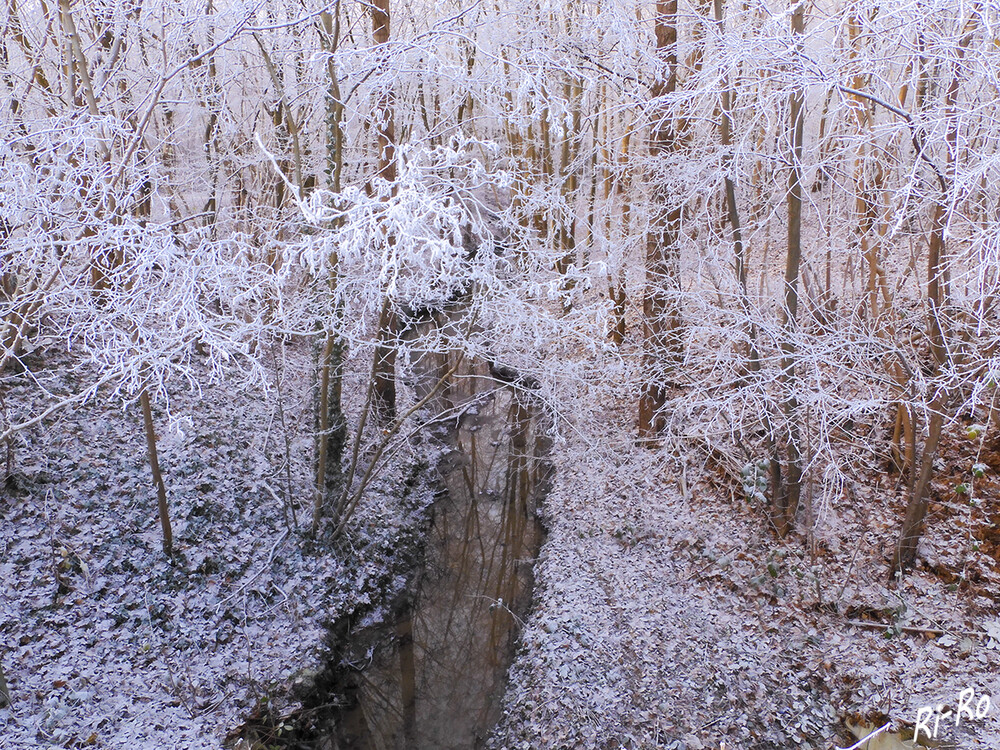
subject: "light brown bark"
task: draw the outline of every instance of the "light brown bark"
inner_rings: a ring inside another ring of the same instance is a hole
[[[158,459],[156,438],[148,390],[144,388],[140,394],[140,403],[143,417],[149,461],[153,479],[157,494],[159,518],[161,524],[163,551],[169,556],[173,551],[173,539],[166,491]]]
[[[950,303],[950,290],[945,232],[946,228],[949,196],[954,183],[958,156],[958,94],[961,81],[962,63],[975,31],[976,21],[974,15],[956,47],[956,62],[945,96],[947,163],[944,174],[937,173],[940,191],[934,205],[928,244],[928,270],[927,293],[928,333],[934,376],[942,372],[949,358],[948,346],[951,330],[947,308]],[[940,386],[930,406],[931,414],[916,481],[910,496],[889,572],[890,581],[914,565],[919,540],[923,532],[928,505],[928,496],[937,449],[951,392]]]
[[[802,176],[802,160],[805,94],[803,88],[797,87],[790,94],[788,132],[791,167],[789,171],[786,202],[788,222],[782,315],[781,368],[780,382],[783,390],[782,407],[786,423],[786,477],[784,485],[775,495],[774,524],[779,536],[785,536],[793,526],[800,499],[802,474],[801,438],[799,420],[797,363],[798,353],[795,338],[798,331],[797,320],[799,271],[801,263],[801,228],[803,195]],[[796,1],[792,14],[792,32],[799,47],[804,31],[804,4]]]
[[[646,279],[643,301],[644,381],[638,407],[638,430],[640,440],[651,441],[662,432],[665,422],[663,411],[666,401],[665,372],[678,363],[682,352],[682,324],[679,306],[679,236],[682,207],[657,180],[653,192],[653,216],[646,240]],[[677,0],[662,0],[656,4],[656,47],[662,63],[662,70],[650,92],[654,100],[675,92],[677,84]],[[660,106],[654,113],[649,142],[650,155],[654,164],[680,149],[680,140],[673,121],[673,112]]]
[[[384,427],[391,424],[396,418],[396,379],[395,370],[397,354],[398,321],[393,301],[386,297],[378,331],[375,352],[373,407],[376,424]],[[394,96],[391,90],[381,92],[375,107],[375,125],[378,153],[377,176],[393,184],[396,179],[394,120]],[[390,0],[375,0],[372,4],[373,42],[385,52],[390,39]],[[386,240],[392,242],[394,238],[390,237]]]

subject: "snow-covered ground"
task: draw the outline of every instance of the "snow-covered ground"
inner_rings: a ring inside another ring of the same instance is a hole
[[[493,748],[577,747],[600,748],[829,748],[853,744],[844,733],[845,721],[875,723],[885,714],[892,730],[911,728],[921,708],[943,704],[955,711],[962,690],[974,688],[976,702],[984,695],[1000,697],[1000,645],[984,635],[984,609],[996,613],[994,602],[976,601],[977,610],[925,572],[914,572],[898,590],[883,587],[886,565],[870,546],[859,556],[855,545],[809,558],[801,537],[778,542],[761,519],[711,491],[710,472],[691,466],[683,483],[677,462],[663,452],[634,446],[634,436],[606,425],[628,423],[628,414],[608,415],[601,435],[580,433],[556,453],[557,481],[547,503],[551,531],[538,568],[537,606],[526,629]],[[938,738],[961,748],[1000,748],[1000,705],[981,719],[941,720]],[[902,613],[897,624],[907,629],[887,637],[886,628],[849,625],[863,603],[874,611]],[[884,737],[880,748],[910,747]],[[839,615],[828,607],[837,600]],[[895,529],[895,517],[884,522]]]
[[[401,519],[378,489],[402,485],[405,460],[377,481],[359,521],[366,528],[353,555],[339,555],[306,541],[311,499],[299,496],[307,485],[311,451],[307,384],[285,398],[286,431],[271,399],[218,387],[173,395],[171,422],[158,412],[159,452],[170,500],[176,558],[170,563],[161,550],[161,533],[138,409],[95,403],[44,423],[26,437],[16,454],[17,485],[0,496],[0,631],[2,660],[13,704],[0,710],[0,747],[10,750],[54,746],[120,748],[220,748],[227,734],[255,711],[279,714],[294,705],[293,687],[305,687],[321,665],[325,624],[342,613],[367,606],[392,575]],[[292,497],[286,497],[286,436]],[[28,391],[6,395],[30,399]]]
[[[846,504],[831,509],[812,555],[801,536],[778,542],[759,513],[723,491],[710,463],[692,452],[684,469],[666,451],[635,447],[627,406],[592,406],[555,450],[556,483],[545,504],[550,533],[537,568],[536,600],[512,674],[503,719],[491,743],[496,748],[741,748],[847,747],[844,720],[876,725],[885,714],[895,731],[912,725],[922,706],[957,706],[962,689],[1000,698],[1000,640],[987,637],[997,621],[993,600],[949,587],[926,569],[915,571],[900,588],[885,588],[884,543],[896,527],[898,511],[873,519]],[[161,461],[169,490],[178,560],[164,558],[138,413],[94,403],[27,434],[16,455],[18,484],[0,498],[1,661],[14,703],[0,710],[0,747],[215,748],[253,712],[286,712],[322,662],[324,624],[343,612],[364,607],[387,585],[405,522],[377,491],[367,503],[360,548],[345,557],[309,546],[300,531],[307,524],[308,498],[294,495],[309,483],[308,388],[286,392],[284,428],[272,401],[219,388],[174,397],[171,422],[159,413]],[[1000,748],[1000,706],[978,719],[964,718],[959,732],[944,719],[940,735],[962,748]],[[286,437],[298,527],[291,522],[285,483]],[[381,478],[386,487],[403,484],[401,473]]]

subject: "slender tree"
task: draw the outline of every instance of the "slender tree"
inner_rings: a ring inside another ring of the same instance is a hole
[[[339,259],[335,248],[330,253],[324,294],[327,304],[320,327],[324,338],[320,351],[316,419],[316,453],[312,529],[312,534],[316,536],[327,496],[340,479],[343,451],[347,435],[347,424],[342,405],[342,391],[345,344],[340,332],[343,323],[344,307],[341,299]],[[320,15],[320,34],[322,47],[326,56],[327,88],[325,113],[326,121],[326,175],[327,189],[336,196],[341,192],[344,157],[343,140],[344,109],[335,58],[341,39],[341,6],[338,0],[333,11]],[[339,220],[334,218],[333,229],[337,228]]]
[[[679,238],[682,204],[665,186],[661,176],[657,175],[653,189],[651,226],[646,239],[646,277],[643,300],[644,382],[639,402],[638,426],[640,439],[648,440],[656,437],[663,429],[664,419],[661,412],[666,402],[665,373],[678,364],[682,345],[681,316],[679,306]],[[655,104],[649,138],[649,149],[655,169],[658,161],[667,158],[681,147],[680,139],[673,122],[672,110],[664,99],[676,91],[678,75],[677,38],[677,0],[660,0],[656,5],[655,33],[657,55],[661,65],[650,94]]]
[[[960,352],[951,353],[954,346],[950,285],[946,238],[947,215],[958,168],[959,154],[959,123],[958,98],[963,75],[963,63],[977,28],[977,15],[973,14],[967,21],[954,50],[955,63],[944,95],[943,108],[946,125],[945,145],[946,165],[944,171],[935,168],[938,192],[932,206],[932,215],[928,241],[927,291],[926,295],[928,336],[933,376],[942,376],[951,361],[960,367],[964,358]],[[914,564],[919,540],[922,534],[928,507],[930,485],[945,420],[953,407],[955,396],[954,388],[944,384],[936,384],[929,406],[930,415],[917,474],[909,499],[890,567],[890,580]]]
[[[396,418],[396,372],[398,325],[398,316],[395,305],[387,290],[379,320],[376,340],[373,401],[376,423],[383,427],[390,425]],[[396,149],[394,129],[394,95],[391,88],[386,84],[379,93],[374,109],[374,125],[377,147],[377,167],[376,176],[387,183],[391,191],[395,193],[396,171]],[[390,37],[390,0],[374,0],[372,7],[373,40],[383,58],[383,65],[387,62],[388,48]],[[390,236],[384,240],[390,244],[396,240]]]
[[[783,291],[782,318],[783,337],[781,343],[781,384],[783,389],[782,406],[787,427],[787,466],[785,483],[775,498],[774,523],[779,535],[785,536],[793,525],[800,498],[802,477],[802,439],[800,426],[797,367],[798,354],[796,340],[798,332],[797,318],[799,297],[798,285],[802,255],[802,204],[803,200],[802,163],[804,124],[805,90],[801,85],[795,84],[789,96],[789,116],[787,128],[788,155],[790,164],[786,197],[787,213],[787,230],[786,263]],[[791,28],[796,52],[801,52],[805,24],[804,1],[792,0]]]

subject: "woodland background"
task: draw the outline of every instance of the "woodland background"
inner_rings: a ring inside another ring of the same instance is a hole
[[[917,565],[994,615],[1000,512],[994,506],[1000,459],[997,416],[1000,171],[1000,9],[991,1],[825,2],[332,2],[7,2],[0,13],[0,401],[10,519],[31,483],[25,459],[65,420],[105,410],[133,419],[153,484],[162,550],[173,556],[172,498],[170,473],[160,467],[164,433],[179,434],[202,421],[190,398],[214,388],[249,398],[284,429],[284,446],[268,455],[271,495],[295,541],[338,545],[355,533],[375,479],[407,439],[423,401],[413,387],[413,362],[426,350],[476,358],[543,397],[562,445],[614,433],[649,450],[685,500],[700,492],[715,512],[746,518],[769,539],[794,545],[815,567],[828,550],[846,546],[845,586],[863,543],[882,586]],[[407,334],[417,318],[445,311],[451,323],[417,346]]]

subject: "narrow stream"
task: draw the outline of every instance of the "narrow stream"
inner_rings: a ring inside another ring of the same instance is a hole
[[[356,683],[350,691],[354,705],[342,713],[333,737],[326,738],[332,747],[380,750],[398,748],[472,749],[481,746],[498,719],[509,666],[522,620],[530,606],[533,562],[538,553],[544,533],[535,510],[548,482],[547,443],[529,394],[491,378],[489,366],[481,362],[458,369],[436,395],[433,412],[452,415],[437,425],[435,439],[444,443],[447,452],[439,464],[443,489],[434,505],[423,564],[411,586],[413,597],[397,622],[388,624],[370,665],[353,675]],[[416,369],[424,374],[417,392],[430,388],[455,362],[446,356],[428,354]]]

